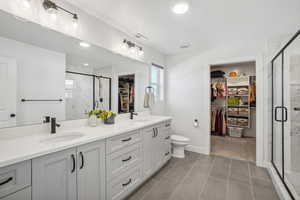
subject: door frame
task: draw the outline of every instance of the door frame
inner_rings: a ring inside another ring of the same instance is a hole
[[[211,95],[210,82],[211,84],[210,72],[211,66],[218,65],[232,64],[236,63],[251,62],[255,62],[256,72],[256,165],[258,166],[267,167],[268,149],[268,132],[264,132],[264,121],[268,121],[263,118],[264,114],[264,106],[265,101],[264,96],[264,88],[265,82],[264,84],[263,55],[255,57],[239,57],[228,59],[222,59],[218,61],[208,63],[207,66],[208,70],[207,71],[208,82],[207,84],[208,88],[207,88],[209,99]],[[209,138],[208,144],[208,148],[209,155],[211,152],[211,139],[210,126],[208,132]],[[211,117],[210,113],[211,109],[211,101],[209,100],[207,105],[209,109],[208,116],[209,122],[209,126],[211,123]]]

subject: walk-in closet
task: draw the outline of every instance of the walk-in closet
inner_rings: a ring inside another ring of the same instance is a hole
[[[119,88],[119,107],[118,111],[119,113],[123,113],[134,112],[135,108],[134,109],[135,91],[135,75],[133,74],[131,75],[127,75],[119,76],[118,82]]]
[[[243,63],[239,63],[219,65],[215,65],[211,66],[211,97],[210,95],[211,103],[211,154],[242,160],[255,161],[256,159],[256,69],[255,62],[245,62]]]

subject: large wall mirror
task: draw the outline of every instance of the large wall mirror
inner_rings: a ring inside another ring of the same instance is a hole
[[[110,110],[119,113],[124,113],[132,111],[145,111],[143,104],[144,92],[149,83],[149,67],[148,65],[111,52],[107,50],[92,44],[83,43],[79,40],[65,35],[30,22],[24,21],[2,11],[0,12],[0,128],[42,123],[45,116],[55,117],[59,120],[71,120],[87,118],[86,112],[96,108]],[[128,105],[123,101],[125,107],[120,107],[120,97],[125,90],[120,94],[121,87],[128,86]],[[129,82],[131,78],[133,82]]]

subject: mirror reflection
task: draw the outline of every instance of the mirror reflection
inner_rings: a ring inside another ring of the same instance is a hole
[[[87,118],[88,117],[86,113],[93,109],[110,110],[117,113],[126,113],[136,111],[143,111],[147,109],[144,105],[145,88],[149,86],[149,81],[150,67],[146,64],[113,53],[105,49],[62,34],[33,23],[21,20],[1,11],[0,16],[1,29],[0,30],[0,128],[40,123],[44,120],[45,116],[55,117],[59,120],[71,120]]]

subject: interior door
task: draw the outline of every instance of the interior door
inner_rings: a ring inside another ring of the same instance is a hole
[[[272,88],[273,92],[272,101],[272,115],[273,123],[272,132],[273,136],[272,149],[273,149],[272,154],[272,161],[277,170],[279,174],[280,174],[282,178],[284,174],[283,172],[284,168],[283,156],[283,147],[284,143],[283,139],[284,123],[284,115],[285,111],[283,107],[283,57],[280,55],[273,61],[272,66]]]
[[[17,90],[16,77],[17,75],[16,62],[15,60],[10,58],[0,57],[0,128],[3,127],[15,126],[16,124],[16,94]]]

